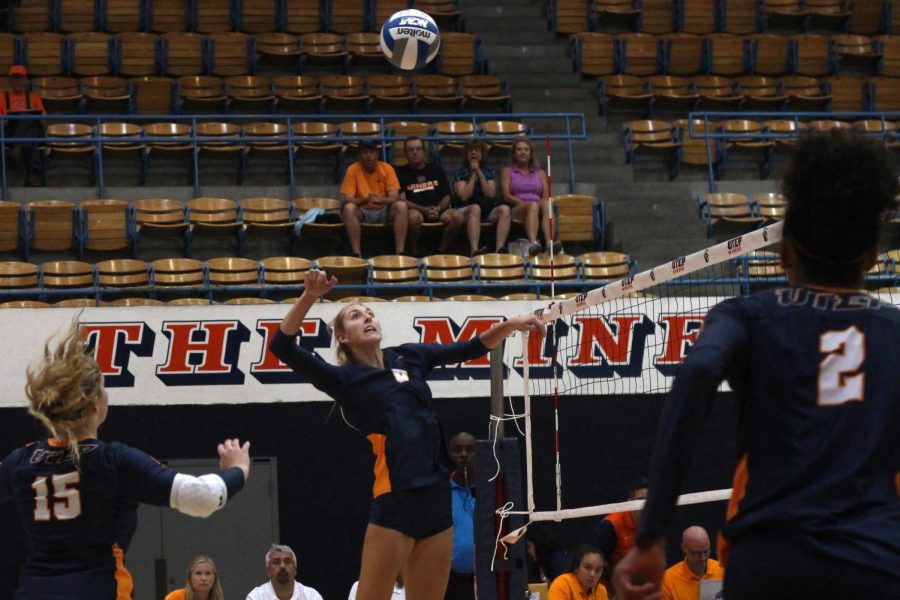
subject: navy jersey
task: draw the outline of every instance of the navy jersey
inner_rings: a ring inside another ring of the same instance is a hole
[[[719,382],[727,377],[738,398],[740,460],[736,472],[728,522],[721,531],[727,540],[736,541],[748,531],[769,530],[794,534],[812,552],[900,575],[900,498],[894,481],[900,462],[900,310],[863,293],[840,293],[790,286],[724,302],[710,311],[696,344],[677,375],[665,409],[653,463],[650,493],[642,518],[639,540],[662,537],[687,467],[693,442],[699,436]]]
[[[442,425],[432,406],[432,395],[425,378],[435,366],[463,362],[484,355],[488,350],[477,337],[467,342],[448,344],[409,344],[383,349],[384,369],[350,364],[343,366],[333,365],[297,345],[294,337],[286,335],[279,330],[271,341],[270,350],[281,360],[297,372],[301,373],[316,387],[336,400],[349,424],[359,430],[369,439],[376,457],[374,495],[396,490],[410,489],[433,484],[444,479],[454,466],[447,452]]]
[[[0,466],[0,501],[13,499],[28,536],[30,547],[16,599],[90,598],[100,600],[114,600],[120,591],[130,590],[130,576],[124,568],[123,557],[135,528],[138,502],[168,506],[175,473],[143,452],[120,443],[88,439],[80,442],[80,470],[74,466],[69,449],[49,440],[32,443],[9,454]]]

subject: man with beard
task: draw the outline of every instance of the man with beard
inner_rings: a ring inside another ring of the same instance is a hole
[[[459,432],[451,438],[449,445],[449,453],[456,467],[450,478],[453,515],[453,545],[450,577],[445,595],[445,600],[474,600],[474,577],[475,563],[474,516],[475,512],[474,479],[475,437],[468,432]]]
[[[295,553],[289,546],[273,544],[266,556],[266,565],[269,582],[254,589],[248,593],[246,600],[323,600],[321,595],[315,589],[303,585],[294,580],[297,574],[297,563]]]

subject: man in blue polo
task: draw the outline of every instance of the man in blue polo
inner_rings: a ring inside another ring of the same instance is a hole
[[[474,580],[475,562],[474,518],[475,511],[474,480],[475,436],[466,432],[459,432],[451,438],[449,445],[449,453],[457,468],[450,476],[453,518],[453,543],[451,571],[444,600],[475,600],[475,584]]]

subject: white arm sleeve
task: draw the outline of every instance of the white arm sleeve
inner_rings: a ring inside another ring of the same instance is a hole
[[[197,517],[207,517],[226,505],[227,496],[227,489],[224,481],[219,475],[209,474],[197,477],[180,473],[175,475],[170,494],[170,506],[184,514]]]

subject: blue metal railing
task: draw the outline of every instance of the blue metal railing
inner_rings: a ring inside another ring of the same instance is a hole
[[[253,143],[287,144],[288,180],[292,197],[296,197],[297,179],[295,165],[295,150],[299,143],[349,143],[375,139],[382,145],[383,158],[387,159],[388,145],[405,137],[396,135],[387,125],[395,121],[419,121],[431,124],[441,121],[471,122],[475,132],[471,137],[489,141],[511,139],[512,135],[489,135],[480,126],[481,122],[499,120],[531,122],[525,134],[532,139],[565,142],[570,189],[575,190],[576,180],[572,142],[588,137],[583,113],[457,113],[435,114],[412,113],[408,114],[332,114],[286,115],[263,114],[157,115],[11,115],[4,117],[4,121],[35,120],[51,123],[75,123],[92,125],[91,135],[81,137],[29,137],[8,135],[4,128],[0,128],[0,181],[3,199],[8,198],[9,175],[6,163],[7,144],[36,143],[52,148],[52,144],[83,144],[94,148],[94,172],[99,198],[105,198],[104,144],[135,143],[143,145],[146,161],[146,149],[153,144],[176,143],[191,145],[193,182],[195,197],[200,195],[199,155],[203,146],[219,143],[237,143],[245,147]],[[145,123],[170,122],[191,124],[188,136],[170,137],[148,136],[142,130],[139,136],[103,136],[98,133],[99,125],[110,122]],[[240,137],[196,136],[195,131],[199,122],[222,122],[238,124],[256,122],[278,123],[286,126],[285,134],[270,136],[251,136],[241,133]],[[332,136],[302,136],[293,131],[293,124],[304,122],[346,122],[351,121],[378,123],[381,133],[372,136],[339,134]],[[464,141],[467,136],[440,136],[433,130],[421,138],[426,141]]]

